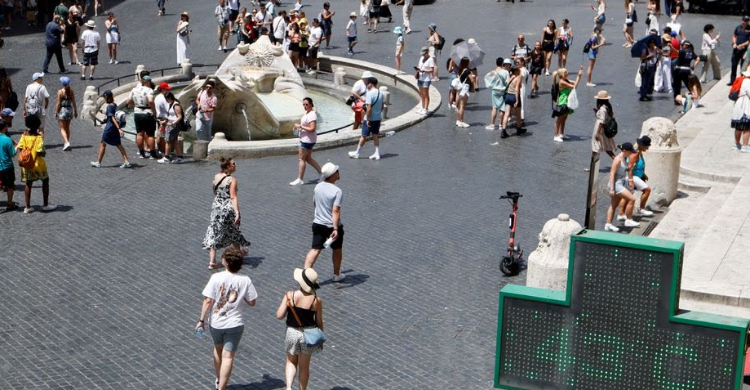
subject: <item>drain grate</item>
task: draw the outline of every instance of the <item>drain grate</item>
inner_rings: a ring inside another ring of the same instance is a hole
[[[649,224],[644,231],[643,230],[642,236],[649,236],[658,224],[658,222],[650,222]]]

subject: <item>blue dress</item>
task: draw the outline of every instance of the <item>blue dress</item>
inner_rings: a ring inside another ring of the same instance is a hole
[[[121,146],[121,138],[119,132],[117,128],[113,123],[114,117],[117,110],[117,105],[113,103],[107,105],[106,114],[106,122],[104,130],[102,136],[102,141],[109,145],[114,146]]]

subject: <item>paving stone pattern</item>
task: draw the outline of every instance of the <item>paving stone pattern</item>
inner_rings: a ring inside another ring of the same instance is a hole
[[[497,198],[506,190],[522,191],[518,238],[528,254],[534,247],[543,223],[563,211],[582,221],[593,114],[590,109],[596,89],[580,87],[581,108],[567,121],[571,142],[553,144],[548,95],[527,103],[528,136],[500,140],[499,134],[482,129],[488,117],[489,94],[482,90],[466,110],[470,129],[455,129],[453,114],[445,107],[422,124],[382,141],[382,161],[347,159],[345,148],[314,152],[316,160],[341,164],[345,227],[344,269],[348,277],[344,283],[331,283],[330,252],[324,251],[316,267],[322,277],[326,329],[331,337],[323,354],[313,358],[311,389],[401,389],[410,388],[487,389],[492,387],[498,290],[508,281],[522,283],[525,277],[503,278],[496,265],[506,243],[509,206]],[[53,202],[61,206],[58,212],[40,212],[41,189],[35,185],[32,200],[38,210],[29,215],[18,212],[0,214],[2,272],[0,276],[0,389],[213,389],[209,336],[198,341],[192,330],[199,314],[202,289],[208,279],[206,252],[200,247],[207,224],[212,197],[210,182],[219,165],[211,161],[166,166],[137,158],[135,170],[118,170],[119,153],[110,147],[100,170],[87,166],[95,158],[100,132],[81,120],[73,121],[73,151],[64,153],[56,126],[48,119],[47,154]],[[291,270],[301,265],[311,240],[312,186],[288,187],[296,172],[296,158],[285,156],[237,162],[244,233],[254,244],[243,271],[251,276],[259,292],[258,305],[248,310],[246,329],[232,376],[232,389],[283,389],[284,324],[273,316],[284,290],[295,288]],[[415,7],[414,33],[408,36],[404,70],[415,62],[428,22],[435,21],[450,43],[456,36],[475,37],[488,53],[487,59],[509,52],[518,31],[536,35],[550,15],[569,18],[577,32],[576,51],[593,16],[583,1],[504,3],[438,1],[432,5]],[[157,19],[153,1],[130,0],[111,7],[122,23],[121,65],[111,67],[102,51],[97,83],[130,72],[140,63],[155,68],[174,66],[174,29],[178,3],[167,2],[168,16]],[[617,141],[633,140],[646,116],[674,114],[669,97],[661,96],[652,104],[638,104],[631,80],[637,66],[622,49],[618,8],[613,5],[605,32],[613,45],[604,47],[593,78],[612,93],[622,132]],[[37,32],[7,37],[1,63],[12,71],[15,88],[21,92],[43,56],[42,35]],[[192,1],[179,4],[191,12],[194,32],[190,55],[194,63],[218,63],[225,55],[216,51],[212,2]],[[389,33],[370,34],[361,26],[357,58],[391,64],[395,36]],[[353,10],[336,3],[335,48],[323,52],[345,56],[344,15]],[[736,20],[726,17],[709,17],[727,39]],[[685,25],[695,43],[704,22],[688,14]],[[305,8],[310,19],[319,13],[320,0]],[[57,74],[45,79],[51,92],[58,88]],[[400,8],[394,8],[394,23],[382,25],[390,29],[401,19]],[[75,77],[73,84],[80,100],[84,86]],[[489,11],[503,22],[480,16]],[[543,79],[542,91],[549,90],[549,79]],[[581,60],[572,54],[572,70]],[[134,156],[132,143],[126,142],[127,150]],[[728,62],[726,45],[719,48]],[[445,92],[446,80],[436,85]],[[371,154],[371,143],[361,154]],[[13,128],[23,126],[19,117]]]

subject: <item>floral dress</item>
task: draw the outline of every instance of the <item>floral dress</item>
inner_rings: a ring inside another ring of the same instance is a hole
[[[39,180],[47,180],[48,178],[46,163],[43,157],[45,153],[44,144],[42,136],[24,134],[19,141],[17,147],[18,151],[25,149],[30,149],[35,163],[34,167],[29,169],[25,168],[22,168],[22,182],[29,183]]]
[[[231,176],[225,176],[216,184],[214,184],[216,194],[212,206],[212,211],[210,217],[210,222],[202,245],[203,249],[220,249],[235,244],[241,246],[250,246],[250,242],[245,239],[240,230],[239,226],[234,224],[235,218],[235,214],[230,195],[230,184],[233,179]]]

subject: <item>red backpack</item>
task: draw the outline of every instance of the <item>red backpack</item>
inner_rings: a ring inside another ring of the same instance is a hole
[[[736,77],[732,84],[732,85],[729,92],[728,98],[733,101],[737,101],[739,97],[739,94],[741,89],[742,81],[743,83],[745,77],[741,75],[737,77]]]

